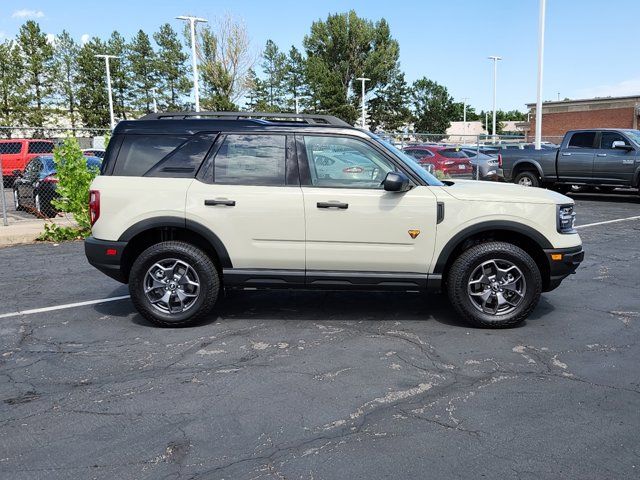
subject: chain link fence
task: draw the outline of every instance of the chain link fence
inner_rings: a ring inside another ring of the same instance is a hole
[[[88,166],[99,166],[104,156],[105,141],[110,131],[106,129],[85,129],[0,127],[0,197],[2,222],[5,226],[12,222],[27,220],[53,218],[62,214],[57,208],[54,201],[58,196],[56,171],[53,159],[53,149],[69,136],[76,138],[87,160]]]

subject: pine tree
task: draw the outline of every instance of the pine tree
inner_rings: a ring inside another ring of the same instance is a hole
[[[289,52],[286,63],[286,68],[284,82],[284,87],[286,95],[286,110],[295,112],[295,100],[297,97],[299,110],[301,112],[305,111],[308,103],[309,92],[306,82],[306,60],[298,49],[293,45]]]
[[[77,44],[65,29],[61,34],[56,37],[54,52],[55,85],[60,99],[60,103],[68,114],[68,117],[72,128],[76,128],[78,112],[77,111],[77,60],[79,52],[79,48]]]
[[[25,86],[23,82],[23,61],[20,50],[14,41],[6,40],[0,44],[0,125],[5,126],[17,126],[23,123],[25,113],[28,107],[25,96]]]
[[[132,77],[133,107],[146,113],[150,112],[153,100],[152,96],[156,83],[156,55],[153,49],[148,35],[140,29],[128,46],[128,56],[129,66]]]
[[[266,44],[263,54],[263,59],[261,67],[266,77],[264,81],[266,85],[268,93],[268,100],[269,110],[274,111],[280,111],[283,103],[284,83],[286,72],[286,62],[287,58],[285,54],[280,51],[278,46],[273,41],[269,39]]]
[[[30,20],[21,26],[18,34],[17,41],[23,55],[25,70],[24,70],[26,90],[26,97],[30,105],[27,115],[27,121],[32,126],[40,127],[44,125],[45,113],[43,109],[52,93],[53,47],[48,42],[46,36],[35,21]]]
[[[107,48],[108,54],[118,57],[110,59],[110,70],[114,108],[114,116],[121,119],[127,119],[127,112],[130,108],[131,93],[129,86],[130,82],[129,67],[127,57],[127,46],[125,38],[117,31],[113,31],[107,43]]]
[[[395,69],[392,73],[390,82],[376,91],[375,97],[369,101],[369,122],[371,130],[375,131],[380,127],[389,132],[398,131],[411,120],[411,112],[409,106],[410,89],[405,80],[404,74],[399,69]]]
[[[78,111],[85,126],[91,128],[103,128],[109,125],[108,97],[105,73],[105,61],[101,58],[96,58],[95,54],[106,54],[107,46],[103,41],[95,37],[82,46],[78,55]]]
[[[168,23],[161,26],[158,32],[154,33],[153,37],[159,48],[157,58],[157,69],[159,88],[158,96],[162,108],[169,110],[179,110],[184,107],[184,97],[190,92],[191,84],[187,76],[188,69],[186,62],[188,58],[187,54],[183,51],[182,46],[177,34]]]
[[[250,69],[248,73],[247,84],[247,100],[246,107],[248,111],[261,112],[270,111],[269,100],[269,95],[266,83],[258,77],[253,69]]]

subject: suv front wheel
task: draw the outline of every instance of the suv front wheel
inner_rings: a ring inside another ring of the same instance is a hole
[[[211,258],[200,249],[184,242],[174,241],[157,243],[143,251],[134,262],[130,271],[129,284],[130,295],[137,310],[149,321],[162,327],[182,327],[195,323],[210,312],[216,303],[220,289],[220,282],[218,272]]]
[[[475,326],[493,328],[505,328],[515,326],[523,322],[536,306],[541,295],[542,281],[540,272],[534,260],[522,249],[512,244],[496,241],[476,245],[463,252],[454,262],[449,271],[447,285],[448,296],[455,309],[468,321]]]

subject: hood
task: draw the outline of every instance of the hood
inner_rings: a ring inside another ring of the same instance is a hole
[[[460,200],[471,201],[479,201],[548,204],[574,204],[573,199],[561,194],[547,189],[521,186],[516,184],[470,180],[454,180],[452,184],[441,188],[449,194]]]

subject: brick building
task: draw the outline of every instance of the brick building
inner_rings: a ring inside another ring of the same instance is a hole
[[[579,100],[571,100],[544,102],[542,108],[543,115],[542,124],[542,137],[562,137],[567,130],[589,128],[638,128],[640,121],[640,95],[636,96],[609,97]],[[527,104],[530,114],[528,136],[533,138],[535,131],[535,123],[536,103]]]

